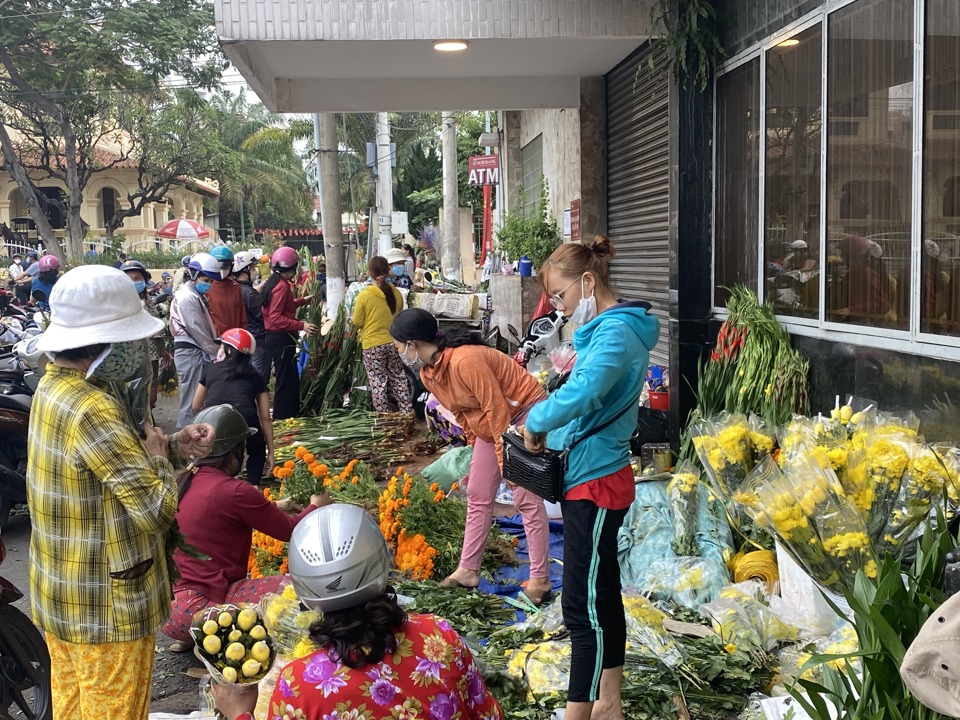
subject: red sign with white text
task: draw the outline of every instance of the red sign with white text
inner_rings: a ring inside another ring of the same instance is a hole
[[[495,155],[468,156],[468,185],[474,186],[487,185],[494,185],[500,183],[500,169],[499,156]]]

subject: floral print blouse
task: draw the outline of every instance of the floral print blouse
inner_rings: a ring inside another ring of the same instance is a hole
[[[271,698],[268,719],[273,720],[502,720],[503,716],[499,705],[487,689],[470,651],[454,629],[443,619],[428,615],[410,614],[408,621],[397,631],[397,651],[386,655],[380,663],[357,669],[350,668],[330,656],[327,648],[322,648],[311,655],[291,663],[284,668]]]

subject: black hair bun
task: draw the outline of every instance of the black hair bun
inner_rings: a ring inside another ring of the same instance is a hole
[[[604,235],[597,235],[592,242],[586,244],[589,249],[598,257],[608,261],[612,259],[614,254],[614,248],[612,243],[608,237]]]

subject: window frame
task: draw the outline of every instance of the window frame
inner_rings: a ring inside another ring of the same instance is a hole
[[[960,359],[960,334],[953,336],[921,332],[921,321],[923,198],[923,144],[926,119],[924,111],[924,72],[926,23],[925,0],[913,0],[914,21],[912,134],[910,231],[911,287],[908,330],[901,330],[827,321],[826,273],[822,271],[828,243],[827,180],[828,112],[829,18],[833,13],[860,0],[828,0],[818,8],[784,26],[774,33],[727,60],[718,70],[714,80],[713,125],[713,158],[715,171],[719,158],[720,139],[717,132],[717,79],[748,62],[759,59],[760,107],[760,136],[765,147],[758,155],[759,196],[758,201],[758,278],[755,290],[760,298],[764,298],[764,256],[763,247],[765,226],[767,98],[767,51],[813,26],[821,26],[821,102],[823,125],[820,141],[820,247],[821,271],[818,275],[820,285],[818,318],[805,318],[776,314],[777,320],[792,334],[954,360]],[[711,220],[711,299],[714,316],[722,319],[728,316],[726,308],[717,305],[716,270],[718,177],[713,172]]]
[[[543,157],[544,152],[543,143],[543,133],[541,132],[521,147],[521,188],[524,194],[523,203],[520,210],[523,217],[530,217],[535,213],[539,203],[544,184]],[[539,168],[536,182],[527,187],[527,179],[533,175],[533,171],[528,172],[526,167],[527,161],[539,157]],[[533,143],[539,143],[538,149],[534,152]],[[533,196],[529,193],[531,188],[535,188],[536,192]],[[528,149],[531,154],[527,155]]]

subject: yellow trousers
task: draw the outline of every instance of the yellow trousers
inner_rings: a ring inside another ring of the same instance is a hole
[[[61,640],[47,633],[46,640],[50,655],[53,710],[53,720],[147,720],[150,706],[155,645],[155,634],[133,641],[97,644],[77,644]]]

